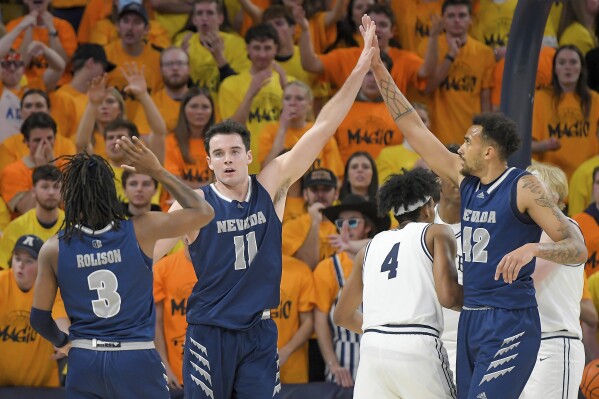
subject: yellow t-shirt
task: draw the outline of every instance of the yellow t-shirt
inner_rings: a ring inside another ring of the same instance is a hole
[[[395,145],[384,148],[376,159],[377,168],[379,180],[379,185],[382,185],[391,174],[396,174],[401,173],[402,168],[409,170],[411,170],[420,157],[417,153],[407,149],[404,145]]]
[[[280,289],[280,303],[277,309],[271,309],[271,316],[278,328],[278,335],[277,348],[282,348],[291,340],[296,333],[300,325],[300,313],[311,312],[314,307],[315,298],[314,283],[311,270],[304,262],[289,256],[283,256],[282,267],[282,275]],[[306,343],[290,355],[286,362],[280,369],[281,382],[285,384],[292,383],[308,383],[308,347]]]
[[[329,85],[319,80],[317,75],[309,73],[303,68],[301,64],[300,51],[298,46],[294,46],[294,51],[292,56],[288,59],[284,60],[280,59],[276,59],[277,62],[287,74],[293,76],[298,80],[306,84],[312,89],[313,95],[316,98],[328,97],[330,89]]]
[[[344,164],[341,158],[338,146],[335,139],[331,138],[317,157],[314,163],[314,168],[325,168],[331,170],[339,178],[343,177],[344,169]],[[262,163],[270,151],[280,126],[279,122],[274,122],[265,126],[260,135],[259,142],[259,157],[258,161]],[[285,136],[284,149],[290,150],[307,131],[313,126],[313,122],[309,122],[303,128],[299,129],[288,128]]]
[[[493,84],[493,72],[495,65],[493,50],[489,47],[469,36],[467,41],[450,67],[448,75],[435,91],[432,96],[431,107],[431,117],[432,131],[443,144],[462,143],[466,131],[472,124],[472,117],[481,112],[481,90],[486,89],[491,89]],[[444,36],[439,36],[439,61],[444,63],[444,58],[447,53],[447,43]],[[421,46],[425,46],[428,42],[422,41]]]
[[[220,74],[215,60],[211,53],[201,44],[199,33],[194,33],[189,41],[189,47],[187,51],[190,61],[190,76],[195,85],[202,87],[207,87],[210,91],[216,104],[216,96],[218,92],[220,84]],[[239,73],[250,69],[251,63],[247,55],[245,41],[237,35],[223,32],[219,32],[219,36],[223,39],[223,54],[232,69]],[[183,37],[181,35],[175,44],[180,45]]]
[[[185,25],[189,17],[189,13],[180,13],[176,14],[155,12],[154,15],[156,20],[167,32],[169,37],[173,38],[177,32],[179,32]]]
[[[2,198],[0,196],[0,238],[1,238],[7,225],[10,223],[11,219],[11,215],[9,210],[6,204]]]
[[[470,33],[477,40],[493,48],[507,46],[508,39],[513,17],[518,0],[507,0],[503,2],[496,2],[492,0],[480,0],[479,6],[479,10],[473,22]]]
[[[69,84],[62,86],[62,87],[50,95],[51,105],[51,114],[59,127],[59,133],[75,142],[75,139],[79,123],[88,104],[88,97],[86,93],[82,93],[76,90]]]
[[[119,34],[113,22],[109,19],[104,19],[97,22],[92,31],[89,40],[90,43],[95,43],[103,46],[119,39]],[[150,28],[146,38],[149,43],[162,48],[168,48],[171,44],[171,40],[168,31],[158,22],[152,19],[149,23]]]
[[[8,224],[0,241],[0,268],[8,268],[8,264],[12,254],[15,245],[19,237],[28,234],[36,235],[45,242],[47,240],[58,232],[64,220],[64,210],[58,209],[58,218],[56,222],[52,227],[48,228],[43,227],[39,222],[37,218],[35,209],[31,209]]]
[[[108,60],[117,65],[115,69],[108,74],[107,86],[115,87],[122,94],[125,99],[126,111],[127,120],[135,120],[136,111],[141,108],[139,102],[130,95],[123,92],[128,83],[117,66],[123,67],[125,63],[135,63],[140,70],[145,65],[144,73],[149,93],[152,94],[158,91],[164,87],[160,70],[160,49],[157,48],[150,44],[146,44],[141,54],[135,57],[128,54],[123,49],[121,40],[117,40],[112,42],[104,47]]]
[[[187,301],[197,280],[192,263],[186,258],[184,248],[163,258],[153,266],[154,273],[153,294],[156,303],[163,302],[163,328],[169,365],[179,381],[182,385],[183,348],[187,326],[186,317]]]
[[[568,214],[572,216],[584,211],[593,201],[593,170],[599,166],[599,156],[595,156],[582,163],[575,171],[572,175],[569,184],[568,209]]]
[[[318,310],[326,314],[330,311],[332,305],[340,290],[334,266],[332,257],[327,257],[318,264],[314,270],[313,274],[316,294],[316,306]],[[345,252],[341,252],[338,256],[342,267],[345,280],[347,280],[353,268],[353,259]]]
[[[574,45],[585,55],[589,51],[599,46],[598,40],[594,33],[578,22],[574,22],[566,28],[559,39],[559,46],[570,45]]]
[[[281,87],[278,73],[273,71],[272,76],[254,97],[250,107],[249,117],[246,125],[251,134],[251,146],[252,154],[255,160],[249,167],[250,174],[258,174],[261,168],[260,164],[257,160],[261,158],[259,146],[260,135],[265,126],[269,123],[278,121],[281,110],[283,95],[283,90]],[[231,76],[224,80],[220,87],[218,97],[218,110],[222,120],[227,119],[233,116],[242,102],[243,98],[248,90],[251,82],[252,76],[249,71],[243,71],[237,75]],[[287,76],[287,82],[295,79],[291,76]]]
[[[162,89],[157,92],[152,94],[152,98],[166,124],[167,131],[173,131],[177,124],[181,102],[173,99],[167,94],[166,89]],[[150,134],[151,130],[144,111],[141,107],[137,113],[136,113],[134,122],[138,129],[140,135],[145,135]]]
[[[539,141],[551,138],[559,139],[562,147],[556,151],[550,151],[535,155],[535,159],[553,164],[561,168],[566,174],[570,178],[578,166],[599,153],[599,142],[597,138],[597,125],[599,121],[599,94],[591,91],[591,100],[589,117],[585,118],[577,97],[572,93],[565,93],[556,108],[553,94],[551,90],[541,90],[536,92],[534,105],[532,127],[532,138]]]
[[[425,2],[420,0],[398,0],[391,2],[391,7],[397,19],[396,36],[403,49],[415,52],[418,50],[421,41],[427,39],[430,32],[432,15],[436,15],[441,16],[441,11],[442,1]]]
[[[305,201],[303,197],[295,197],[287,196],[286,201],[283,219],[283,223],[285,223],[306,214]]]
[[[0,343],[0,386],[59,387],[59,375],[57,362],[50,358],[54,353],[53,345],[32,329],[29,321],[31,308],[33,303],[34,289],[24,292],[19,289],[12,270],[0,271],[0,325],[0,330],[3,334]],[[61,297],[57,295],[52,311],[52,318],[57,319],[67,317]]]
[[[282,252],[284,255],[293,256],[303,244],[308,235],[311,225],[311,219],[310,214],[306,213],[298,217],[283,224],[282,239]],[[337,230],[334,224],[324,217],[319,227],[319,258],[323,259],[334,254],[337,250],[329,244],[328,235],[337,234]]]

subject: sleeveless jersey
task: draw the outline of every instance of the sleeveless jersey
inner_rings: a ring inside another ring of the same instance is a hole
[[[118,231],[112,224],[97,232],[81,226],[82,238],[75,236],[68,242],[62,238],[62,231],[59,232],[58,283],[63,298],[66,311],[71,321],[70,331],[70,339],[99,339],[111,341],[153,341],[155,330],[155,310],[152,290],[153,286],[152,261],[141,252],[135,234],[132,220],[121,221]]]
[[[541,323],[542,337],[548,336],[563,335],[573,336],[582,339],[582,331],[579,319],[580,313],[580,302],[582,297],[584,281],[584,264],[566,266],[542,259],[538,259],[533,277],[535,284],[538,307]],[[554,243],[544,231],[540,238],[540,243]],[[577,226],[576,222],[570,219]]]
[[[401,229],[382,232],[376,235],[368,245],[366,249],[363,267],[363,332],[370,328],[384,326],[389,324],[404,325],[422,325],[431,327],[441,333],[443,329],[442,309],[436,294],[433,276],[433,259],[426,246],[425,239],[426,231],[431,224],[411,222]]]
[[[435,206],[435,216],[434,223],[448,225],[452,230],[456,239],[456,245],[457,243],[455,264],[457,271],[458,282],[461,286],[463,283],[463,255],[462,250],[461,227],[461,223],[451,224],[451,225],[444,222],[441,218],[438,211],[439,206]],[[442,307],[443,314],[444,326],[443,334],[441,338],[442,340],[455,341],[457,342],[457,331],[460,312]]]
[[[198,237],[189,247],[191,258],[198,280],[188,301],[187,320],[189,324],[200,324],[232,329],[246,329],[260,321],[263,310],[277,308],[279,304],[281,275],[282,271],[282,225],[277,215],[269,193],[258,181],[254,174],[250,178],[248,193],[245,201],[241,202],[227,198],[218,192],[214,184],[202,188],[206,200],[214,208],[215,218],[207,225],[202,228]]]
[[[517,181],[528,172],[514,168],[509,168],[493,182],[487,185],[482,185],[478,178],[471,176],[465,177],[461,184],[462,248],[464,259],[463,265],[464,307],[491,307],[507,309],[522,309],[536,306],[535,292],[531,275],[534,271],[534,259],[520,270],[518,277],[512,284],[505,283],[502,275],[496,282],[494,278],[497,266],[505,255],[527,243],[538,242],[542,231],[528,215],[520,213],[517,207]]]

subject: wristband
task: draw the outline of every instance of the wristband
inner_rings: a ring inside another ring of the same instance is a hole
[[[49,31],[48,33],[50,37],[57,37],[58,35],[58,34],[57,30],[53,30],[55,31]]]
[[[451,54],[446,54],[445,57],[445,59],[450,60],[448,61],[453,62],[455,61],[455,57],[450,55]]]

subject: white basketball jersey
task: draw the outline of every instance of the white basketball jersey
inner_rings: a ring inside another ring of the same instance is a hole
[[[435,216],[434,223],[448,225],[452,230],[456,239],[457,248],[455,264],[457,272],[458,283],[463,286],[463,272],[462,263],[463,257],[462,250],[461,227],[461,223],[451,224],[445,223],[441,218],[438,211],[438,205],[435,208]],[[444,320],[444,329],[442,337],[441,337],[443,341],[452,341],[457,342],[457,331],[460,312],[445,308],[442,308]]]
[[[580,302],[582,298],[584,279],[584,264],[573,266],[566,266],[542,259],[537,257],[535,271],[532,275],[534,282],[541,323],[542,336],[565,335],[573,336],[582,339],[582,332],[579,320],[580,314]],[[540,243],[554,243],[544,231],[540,239]],[[570,221],[576,224],[571,218]]]
[[[425,235],[430,224],[411,222],[401,229],[382,232],[375,236],[366,249],[363,270],[363,330],[390,324],[406,324],[430,326],[441,333],[443,328],[443,319],[441,307],[435,289],[432,269],[433,265],[432,256],[426,247]]]

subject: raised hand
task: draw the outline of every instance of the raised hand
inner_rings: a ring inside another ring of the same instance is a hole
[[[447,35],[446,38],[448,46],[448,52],[447,52],[450,56],[455,57],[459,54],[460,49],[462,45],[461,39],[459,38],[451,38]]]
[[[224,56],[224,41],[217,32],[208,32],[201,35],[201,44],[208,49],[208,50],[214,58],[219,66],[226,64],[227,62]]]
[[[53,147],[47,139],[42,139],[38,145],[35,151],[31,156],[35,166],[41,166],[47,164],[54,159]]]
[[[128,84],[124,89],[125,92],[132,95],[137,98],[144,94],[147,94],[147,83],[144,74],[145,69],[145,65],[142,65],[141,69],[139,69],[136,63],[125,63],[124,66],[119,68],[124,78],[127,80]]]
[[[272,69],[268,68],[254,74],[251,81],[250,85],[249,90],[255,96],[260,90],[263,87],[268,83],[272,75]]]
[[[34,11],[29,14],[25,15],[21,21],[17,26],[16,29],[20,29],[21,31],[32,27],[36,25],[38,17],[38,11]]]
[[[375,54],[379,54],[378,40],[375,33],[376,31],[376,26],[375,24],[368,15],[364,14],[362,18],[362,24],[359,28],[364,40],[364,47],[357,64],[355,68],[369,68],[372,61],[376,61],[375,56]],[[377,56],[380,62],[380,55]]]
[[[43,56],[46,48],[45,44],[39,41],[31,41],[27,48],[27,52],[30,56],[35,57],[39,57]]]
[[[163,169],[155,154],[145,146],[139,138],[135,137],[131,139],[123,135],[117,142],[116,147],[125,154],[126,164],[120,165],[125,169],[135,173],[146,174],[155,177],[158,172]]]
[[[271,66],[273,70],[277,72],[279,76],[279,82],[282,89],[284,89],[287,83],[287,76],[285,70],[275,61],[273,61]]]
[[[107,79],[107,74],[105,73],[100,76],[93,78],[88,84],[88,98],[91,104],[98,106],[102,103],[107,93],[106,85]]]
[[[436,37],[443,31],[444,27],[444,21],[439,14],[432,14],[431,17],[431,24],[429,33],[429,37]]]
[[[294,3],[292,6],[292,13],[293,17],[296,22],[300,27],[302,31],[306,31],[309,30],[309,23],[305,15],[305,11],[303,7],[301,5]]]

